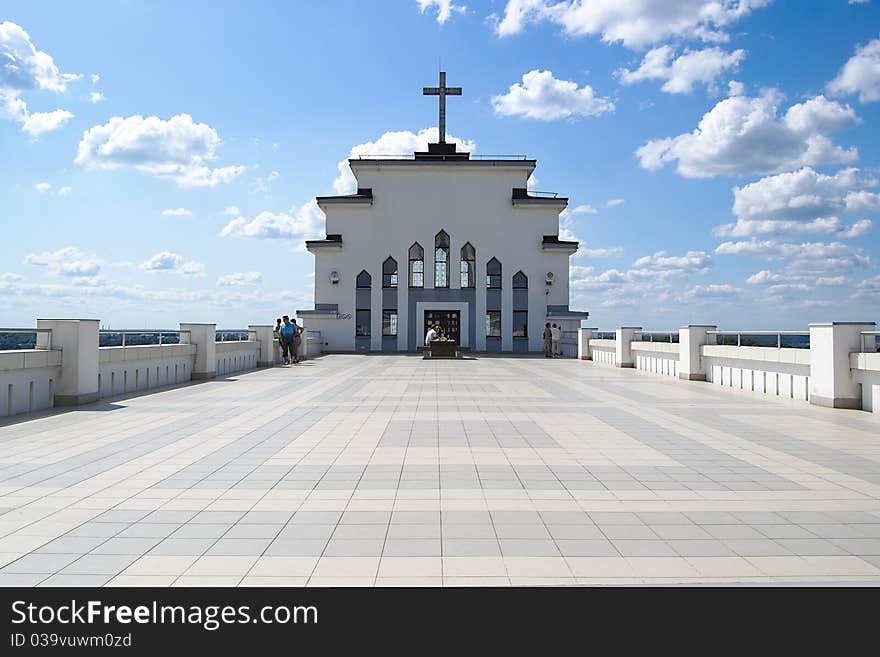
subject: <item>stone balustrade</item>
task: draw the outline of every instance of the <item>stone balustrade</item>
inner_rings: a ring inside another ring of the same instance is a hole
[[[655,335],[668,336],[663,342],[644,341],[646,334],[636,327],[617,328],[615,340],[594,337],[603,334],[594,328],[580,328],[577,357],[605,366],[628,367],[668,377],[691,381],[704,381],[725,389],[733,389],[774,397],[793,399],[827,407],[861,409],[880,414],[880,353],[875,353],[875,324],[871,322],[832,322],[810,325],[808,346],[797,348],[783,345],[786,332],[770,333],[776,346],[755,346],[741,343],[740,337],[759,334],[756,332],[720,332],[713,325],[688,325],[673,333]],[[736,344],[718,344],[718,336],[724,334],[737,335]]]

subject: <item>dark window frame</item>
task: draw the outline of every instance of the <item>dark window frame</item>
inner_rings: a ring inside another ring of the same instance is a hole
[[[501,310],[486,310],[486,325],[485,329],[487,338],[500,338],[502,329],[501,328]],[[493,332],[493,327],[497,324],[497,333]],[[493,322],[491,318],[495,317],[497,315],[497,322]]]
[[[470,289],[475,288],[475,276],[476,254],[474,247],[468,242],[460,249],[460,288],[465,289]]]
[[[362,270],[358,274],[356,278],[356,289],[370,289],[372,286],[372,277],[367,270]],[[366,285],[362,284],[362,276],[366,276],[368,280]]]
[[[372,318],[370,309],[357,309],[355,312],[355,337],[371,337],[371,324]],[[366,323],[364,324],[360,321],[360,319],[363,313],[366,313],[367,319]],[[363,324],[366,328],[364,333],[360,330]]]
[[[512,285],[513,289],[528,289],[528,276],[520,269],[513,277],[512,281]]]
[[[417,241],[409,248],[408,255],[409,259],[408,278],[408,283],[410,288],[424,288],[424,249]],[[417,272],[414,267],[418,263],[420,268]],[[417,276],[421,278],[419,283],[415,282]],[[414,248],[416,251],[417,257],[414,257]]]
[[[395,337],[398,335],[399,327],[399,317],[397,309],[384,309],[382,312],[382,337]],[[386,318],[389,319],[388,325],[393,323],[394,333],[386,332]],[[389,321],[392,316],[395,318],[393,322]]]
[[[502,283],[503,267],[501,262],[497,258],[493,257],[487,262],[486,287],[489,289],[502,289]],[[494,262],[497,267],[497,273],[492,273],[496,269],[493,265]]]
[[[382,263],[382,285],[383,289],[397,288],[399,279],[398,274],[398,265],[396,260],[391,255]],[[389,271],[390,267],[390,262],[394,269]]]
[[[449,288],[450,284],[449,279],[450,245],[450,239],[448,234],[445,230],[441,230],[435,235],[434,256],[434,288]]]
[[[528,338],[528,310],[515,310],[513,313],[513,332],[512,334],[514,338]],[[521,332],[518,329],[518,324],[517,320],[519,315],[520,317],[520,325],[522,328]]]

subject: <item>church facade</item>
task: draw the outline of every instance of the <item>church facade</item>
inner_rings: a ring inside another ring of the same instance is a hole
[[[555,322],[566,331],[575,331],[588,313],[569,311],[569,259],[579,244],[559,239],[559,215],[568,199],[533,195],[527,189],[527,180],[536,167],[535,159],[477,159],[445,142],[445,99],[441,91],[440,141],[409,157],[363,157],[348,160],[358,185],[356,194],[316,198],[326,217],[326,238],[306,241],[306,248],[315,255],[315,309],[297,311],[307,328],[321,332],[324,351],[415,351],[423,342],[428,325],[439,323],[447,337],[476,352],[541,352],[545,322]],[[445,76],[441,74],[441,90],[445,88]]]

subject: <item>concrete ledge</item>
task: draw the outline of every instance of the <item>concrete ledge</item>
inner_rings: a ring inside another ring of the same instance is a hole
[[[630,362],[631,363],[615,363],[615,366],[621,368],[634,368],[634,363]]]
[[[808,401],[812,404],[824,407],[844,409],[861,410],[862,406],[861,399],[857,398],[846,398],[842,397],[834,398],[824,397],[813,393]]]
[[[191,377],[192,380],[204,380],[216,378],[217,374],[215,370],[210,372],[192,372]]]
[[[687,373],[679,372],[679,379],[683,380],[694,381],[706,381],[706,377],[705,373]]]
[[[98,391],[75,395],[55,395],[54,400],[54,404],[57,406],[74,406],[91,403],[98,401],[99,397]]]
[[[270,361],[258,361],[257,364],[257,368],[262,368],[273,367],[275,363]]]

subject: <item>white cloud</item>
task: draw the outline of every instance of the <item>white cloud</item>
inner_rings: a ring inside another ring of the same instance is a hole
[[[66,91],[68,83],[81,77],[80,75],[61,73],[50,54],[36,49],[27,32],[14,22],[6,21],[0,24],[0,115],[21,123],[23,130],[34,137],[62,127],[73,115],[65,110],[55,110],[50,112],[30,113],[21,94],[42,90],[62,93]]]
[[[508,0],[502,18],[496,25],[496,33],[502,37],[520,33],[529,22],[548,21],[560,25],[566,34],[576,36],[599,34],[606,43],[620,42],[627,47],[638,49],[672,38],[693,38],[716,42],[728,40],[725,29],[755,9],[769,4],[770,0],[664,0],[660,2],[653,0]]]
[[[272,184],[280,178],[280,173],[277,171],[271,171],[266,177],[257,177],[254,181],[254,188],[258,191],[264,193],[268,192]]]
[[[95,73],[93,73],[89,76],[92,83],[93,84],[95,84],[101,80],[100,75]]]
[[[23,122],[22,129],[33,137],[37,137],[45,133],[53,131],[62,127],[74,116],[71,112],[64,110],[58,109],[48,112],[39,112],[30,114]]]
[[[94,255],[89,255],[72,246],[68,246],[57,250],[30,254],[23,260],[24,264],[45,267],[53,274],[74,277],[89,277],[96,276],[101,270],[101,261]]]
[[[652,255],[643,257],[638,259],[633,263],[633,267],[663,270],[698,271],[707,271],[711,264],[711,256],[702,251],[688,251],[684,256],[669,256],[663,251],[659,251]]]
[[[616,207],[623,205],[626,201],[623,199],[611,199],[607,201],[606,206],[607,207],[609,208]]]
[[[60,196],[65,196],[72,192],[72,187],[68,186],[63,186],[57,190],[57,195]]]
[[[789,268],[794,271],[826,271],[836,269],[846,270],[868,265],[871,259],[864,254],[863,249],[839,242],[810,242],[796,243],[771,240],[758,240],[754,238],[749,240],[724,242],[715,249],[717,255],[750,255],[772,260],[789,260]]]
[[[451,17],[453,13],[465,13],[468,8],[464,5],[459,5],[453,4],[452,0],[417,0],[420,12],[424,14],[428,9],[432,7],[436,8],[437,14],[437,21],[440,25],[446,23]]]
[[[139,266],[143,270],[150,272],[171,272],[189,276],[196,276],[203,275],[205,271],[205,264],[194,261],[187,261],[181,255],[172,252],[164,251],[155,254]]]
[[[846,163],[858,158],[856,147],[845,149],[832,143],[827,134],[860,122],[852,108],[819,96],[791,106],[782,117],[778,117],[778,109],[783,97],[777,90],[768,90],[758,97],[734,96],[722,100],[703,116],[696,130],[676,137],[649,141],[636,151],[642,166],[647,169],[658,169],[667,164],[676,162],[678,173],[685,177],[701,178],[724,174],[774,173],[807,165]]]
[[[846,280],[845,276],[835,276],[833,277],[819,277],[816,281],[816,285],[821,286],[841,286],[845,284]]]
[[[47,182],[43,181],[34,185],[34,189],[41,194],[48,192],[51,188],[51,184]]]
[[[231,236],[265,239],[285,239],[296,240],[319,236],[323,232],[324,216],[315,200],[311,200],[296,210],[289,213],[264,211],[250,220],[240,216],[228,222],[226,226],[221,230],[220,235],[224,237]]]
[[[848,60],[839,73],[827,86],[827,91],[833,95],[849,95],[858,93],[860,102],[864,103],[873,102],[880,100],[880,38],[871,41],[866,45],[858,47],[854,55]]]
[[[564,209],[560,215],[562,218],[584,214],[597,214],[597,209],[587,203],[570,208]]]
[[[83,133],[74,162],[92,169],[113,169],[130,167],[175,181],[181,187],[210,187],[229,182],[246,170],[244,166],[209,167],[208,163],[216,159],[216,150],[221,141],[217,132],[207,124],[194,122],[188,114],[179,114],[166,121],[153,115],[146,118],[136,115],[125,118],[113,116],[105,125],[96,125]]]
[[[94,91],[89,93],[89,101],[94,104],[101,102],[106,99],[103,93]]]
[[[855,237],[866,233],[871,227],[871,220],[863,219],[850,226],[845,225],[837,215],[847,213],[880,210],[880,194],[864,189],[877,186],[879,181],[861,176],[858,169],[852,168],[843,169],[831,175],[819,173],[807,166],[798,170],[765,177],[744,186],[735,188],[733,212],[738,217],[737,222],[716,227],[714,233],[719,236],[746,237],[754,235],[781,233],[836,233],[841,237]]]
[[[661,90],[671,94],[691,93],[695,83],[705,84],[713,92],[717,87],[717,80],[723,73],[736,69],[746,54],[744,50],[726,52],[720,48],[713,47],[695,51],[686,49],[680,56],[675,57],[675,49],[667,45],[651,49],[644,57],[638,69],[632,71],[626,68],[620,69],[617,73],[623,84],[631,84],[645,80],[664,80]]]
[[[585,245],[581,245],[574,257],[585,257],[600,258],[619,257],[624,254],[624,249],[620,247],[591,248]]]
[[[594,116],[613,111],[615,107],[614,102],[606,97],[597,97],[590,84],[579,88],[576,82],[556,79],[548,69],[543,71],[535,69],[523,75],[522,82],[512,84],[506,94],[497,95],[492,98],[492,103],[495,113],[502,116],[520,116],[547,121],[578,116]]]
[[[777,273],[772,272],[768,270],[762,270],[747,278],[746,283],[750,285],[757,285],[775,283],[784,280],[783,276]]]
[[[218,277],[216,285],[223,287],[245,287],[257,285],[262,282],[262,273],[252,271],[250,272],[240,272],[232,273]]]
[[[177,208],[172,208],[166,209],[161,212],[162,216],[170,216],[177,217],[188,216],[192,216],[192,212],[185,208],[179,207]]]
[[[337,168],[339,172],[332,185],[338,194],[350,194],[355,192],[357,188],[357,183],[348,163],[348,159],[364,156],[387,155],[409,155],[416,151],[426,151],[430,142],[437,142],[439,135],[438,127],[419,130],[417,134],[410,131],[389,131],[382,134],[377,140],[356,145],[351,148],[348,158],[342,160],[338,163]],[[464,140],[455,136],[447,135],[446,139],[448,143],[456,143],[460,150],[474,153],[477,147],[475,142]]]
[[[236,206],[229,206],[219,213],[226,216],[231,216],[236,217],[241,215],[240,209]]]
[[[710,284],[708,285],[697,285],[689,288],[684,292],[683,297],[689,300],[700,300],[727,299],[740,295],[742,290],[728,284]]]

